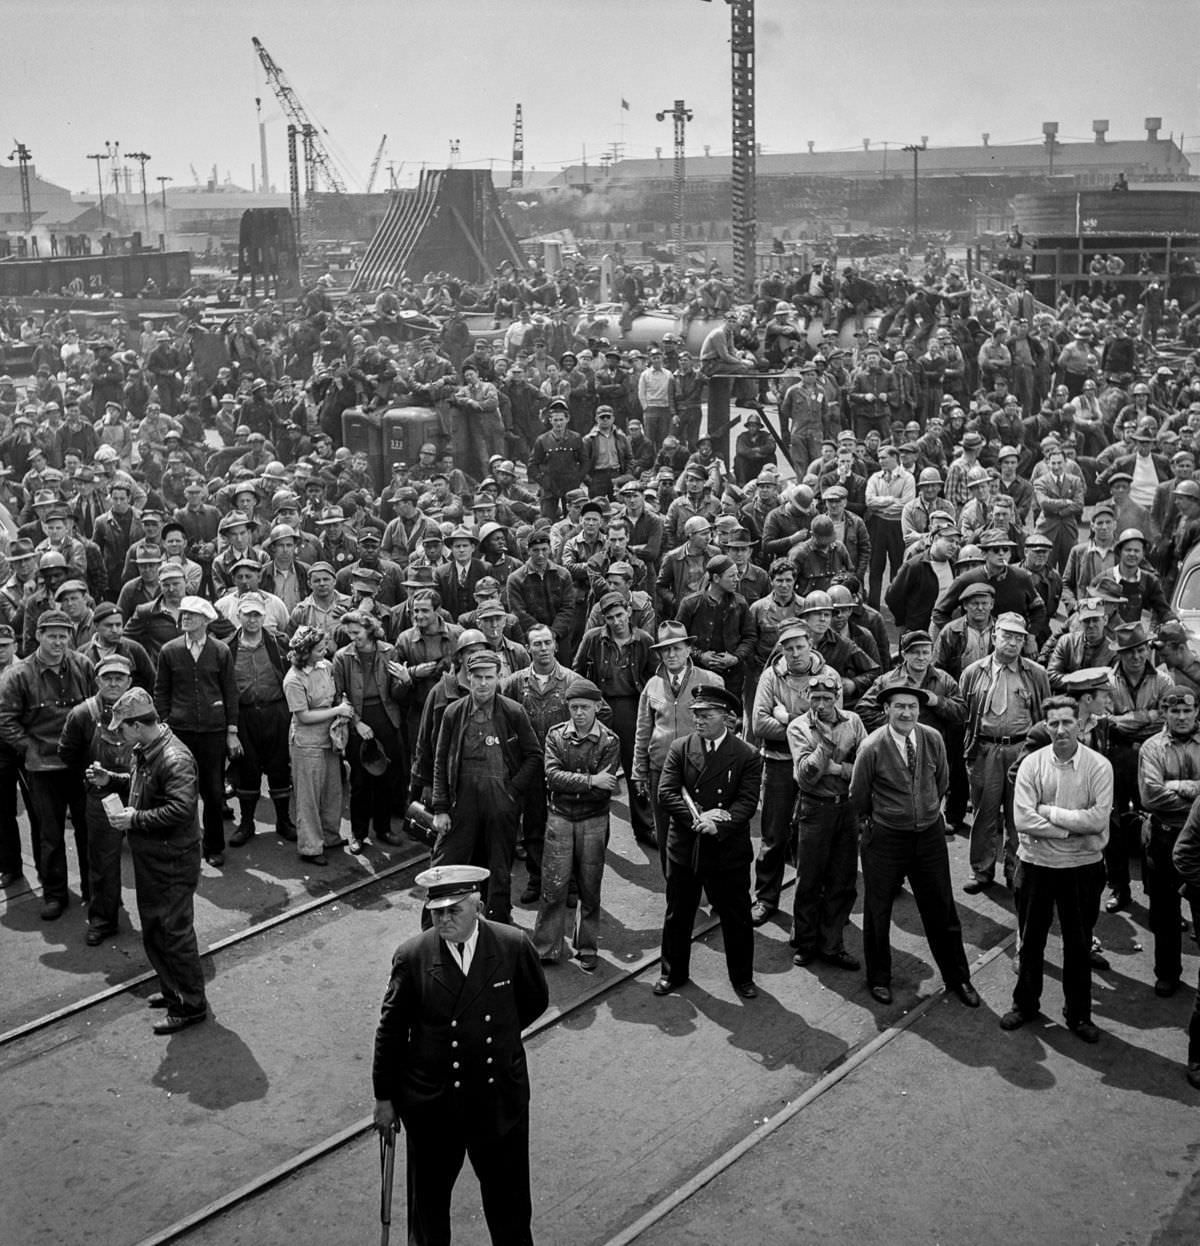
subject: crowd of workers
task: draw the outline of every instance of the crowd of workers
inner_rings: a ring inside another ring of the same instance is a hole
[[[162,981],[168,1033],[206,1015],[189,914],[201,857],[218,870],[256,834],[264,783],[276,833],[316,868],[336,849],[402,843],[393,821],[405,808],[429,828],[435,864],[486,866],[485,914],[507,924],[514,901],[538,907],[532,943],[541,962],[598,967],[602,883],[613,799],[623,795],[633,835],[661,860],[666,896],[659,995],[687,981],[691,923],[703,889],[721,919],[730,982],[753,999],[754,927],[776,918],[787,864],[797,866],[790,934],[796,963],[860,968],[845,940],[861,867],[866,984],[877,1002],[891,1002],[890,918],[899,885],[909,879],[945,985],[974,1006],[945,838],[969,836],[968,893],[1013,886],[1023,940],[1010,1029],[1037,1012],[1046,928],[1056,905],[1064,935],[1066,1022],[1094,1042],[1088,975],[1106,960],[1092,933],[1107,878],[1109,912],[1132,906],[1131,857],[1142,856],[1159,996],[1175,993],[1182,977],[1180,883],[1200,885],[1199,664],[1170,599],[1200,533],[1200,355],[1159,353],[1144,307],[1103,291],[1047,309],[1018,281],[1009,293],[965,281],[952,265],[918,285],[818,264],[805,274],[768,273],[744,309],[717,276],[690,283],[682,327],[639,349],[602,340],[571,274],[500,279],[489,305],[510,322],[493,336],[463,338],[464,285],[445,279],[384,289],[371,310],[338,305],[323,280],[290,313],[268,300],[210,330],[185,306],[175,328],[143,331],[115,317],[104,339],[83,340],[67,313],[25,319],[6,310],[2,335],[35,345],[30,382],[0,376],[0,884],[24,876],[17,800],[24,798],[47,922],[68,910],[67,818],[73,829],[92,946],[118,933],[122,838],[134,852],[143,934]],[[380,482],[373,462],[342,444],[347,410],[424,405],[441,433]],[[680,286],[671,273],[627,268],[614,277],[629,322]],[[730,383],[740,411],[730,462],[700,433],[711,388]],[[404,311],[446,314],[440,334],[403,341]],[[1200,1021],[1193,1022],[1188,1076],[1200,1086]],[[686,348],[692,320],[703,321],[699,349]]]

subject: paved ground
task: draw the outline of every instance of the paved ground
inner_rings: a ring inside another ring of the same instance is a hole
[[[1088,1047],[1051,1020],[1060,1007],[1055,970],[1048,975],[1045,1024],[1008,1036],[995,1023],[1010,1001],[1010,954],[996,955],[977,976],[986,1004],[975,1013],[946,998],[639,1240],[692,1244],[764,1241],[896,1242],[1194,1242],[1197,1199],[1192,1188],[1200,1096],[1186,1087],[1179,1062],[1191,992],[1160,1002],[1149,992],[1149,957],[1132,922],[1106,916],[1101,923],[1115,971],[1096,977],[1097,1019],[1106,1034],[1097,1048]],[[781,924],[765,926],[758,946],[759,1001],[739,1002],[725,983],[718,936],[708,936],[695,958],[695,984],[663,1001],[650,996],[651,974],[598,1000],[530,1042],[537,1241],[604,1244],[894,1024],[935,987],[912,901],[905,895],[897,909],[897,1004],[888,1011],[868,1005],[859,975],[793,969]],[[377,1229],[378,1147],[366,1137],[186,1239],[230,1246],[282,1246],[300,1234],[332,1246],[369,1241]],[[963,909],[972,956],[1003,941],[1008,932],[1007,904],[984,898]],[[469,1170],[457,1190],[455,1241],[474,1246],[487,1240]],[[396,1235],[402,1241],[403,1170],[397,1173]],[[964,843],[953,846],[962,876]]]

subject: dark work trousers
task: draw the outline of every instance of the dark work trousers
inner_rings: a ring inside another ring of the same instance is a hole
[[[526,864],[530,885],[540,890],[542,875],[542,863],[548,813],[544,773],[535,772],[534,781],[524,797],[521,818],[522,836],[526,854]]]
[[[432,854],[432,864],[472,864],[487,867],[490,873],[484,887],[488,919],[511,923],[511,874],[520,817],[520,799],[505,784],[489,778],[474,778],[469,765],[465,763],[460,768],[457,791],[451,813],[451,828],[437,839]]]
[[[1154,938],[1154,971],[1156,979],[1178,983],[1182,974],[1182,934],[1181,927],[1182,905],[1180,890],[1182,880],[1173,863],[1172,854],[1181,826],[1169,827],[1154,816],[1151,820],[1150,837],[1145,857],[1146,871],[1145,875],[1149,906],[1149,925]],[[1189,904],[1194,928],[1198,911]]]
[[[654,825],[655,836],[659,851],[660,862],[665,878],[667,871],[667,863],[666,846],[670,820],[670,814],[661,807],[658,798],[658,790],[662,771],[651,769],[648,773],[649,801]]]
[[[791,944],[798,950],[832,954],[844,950],[843,936],[857,895],[858,822],[853,808],[848,802],[828,803],[801,794],[798,804],[796,868]]]
[[[1189,1022],[1188,1031],[1188,1047],[1187,1060],[1189,1064],[1200,1063],[1200,981],[1198,981],[1192,1012]]]
[[[18,820],[18,789],[24,797],[27,810],[30,803],[25,775],[18,761],[5,749],[0,755],[0,873],[23,874],[23,862]],[[34,851],[35,865],[39,861]]]
[[[1069,1025],[1091,1020],[1091,926],[1089,916],[1104,886],[1104,868],[1102,862],[1067,868],[1051,868],[1018,860],[1015,877],[1020,941],[1017,982],[1013,994],[1013,1008],[1030,1018],[1039,1011],[1044,971],[1044,957],[1048,934],[1057,910],[1063,950],[1062,978],[1064,999],[1064,1015]]]
[[[663,440],[670,433],[671,423],[671,412],[669,407],[656,406],[646,408],[643,413],[643,419],[645,435],[653,444],[656,450],[661,448]],[[689,442],[680,438],[682,445],[693,445],[697,442],[695,437]],[[697,414],[696,428],[698,437],[700,411]]]
[[[543,493],[540,502],[540,513],[542,517],[552,520],[558,520],[566,511],[565,499],[560,496],[551,496]]]
[[[86,795],[86,820],[88,839],[88,862],[90,889],[88,908],[88,925],[95,928],[116,930],[121,902],[121,854],[125,833],[112,827],[101,802],[107,792],[88,789]]]
[[[952,895],[948,853],[941,818],[922,829],[896,829],[868,823],[861,830],[861,855],[864,891],[863,937],[866,974],[868,986],[890,986],[892,966],[890,939],[891,915],[895,897],[906,877],[911,885],[929,947],[947,988],[969,980],[969,969],[963,945],[961,923]]]
[[[372,730],[391,763],[381,776],[373,776],[363,766],[361,761],[362,741],[351,726],[347,756],[350,766],[350,818],[352,833],[361,840],[373,833],[378,840],[390,834],[392,809],[399,806],[399,799],[393,791],[408,773],[402,740],[397,729],[393,727],[381,703],[375,702],[365,704],[360,717]]]
[[[1140,843],[1139,836],[1140,816],[1137,812],[1140,800],[1137,779],[1137,751],[1134,745],[1123,740],[1110,739],[1110,747],[1107,755],[1113,767],[1114,801],[1110,824],[1110,837],[1104,851],[1104,859],[1109,887],[1114,895],[1128,893],[1131,887],[1130,856],[1139,850]]]
[[[793,858],[791,847],[794,836],[794,813],[798,789],[793,774],[793,765],[791,760],[764,758],[761,809],[761,838],[755,862],[755,899],[773,910],[778,908],[786,863]]]
[[[904,550],[901,524],[899,520],[890,520],[872,516],[867,521],[871,544],[869,572],[868,604],[875,609],[879,608],[885,564],[890,567],[890,576],[894,578],[903,562]]]
[[[282,697],[276,702],[259,705],[239,705],[239,737],[244,755],[229,762],[229,777],[239,800],[254,801],[259,797],[264,774],[267,779],[269,796],[273,800],[286,798],[292,792],[289,735],[291,715]]]
[[[64,769],[26,772],[28,788],[32,845],[45,900],[68,901],[68,878],[65,833],[66,815],[70,811],[79,863],[81,893],[86,901],[90,894],[90,880],[88,862],[86,804],[82,782]]]
[[[638,696],[606,698],[612,710],[613,719],[611,727],[619,739],[621,762],[625,777],[631,823],[635,837],[640,842],[653,844],[656,840],[656,834],[648,804],[635,791],[631,777],[633,770],[633,759],[637,720]]]
[[[693,926],[703,888],[720,921],[728,975],[734,986],[753,980],[753,930],[751,915],[749,855],[743,864],[709,864],[705,859],[710,845],[702,843],[698,869],[673,859],[668,859],[666,879],[666,907],[661,946],[662,975],[672,982],[682,982],[689,977]]]
[[[1020,738],[1014,738],[1014,742],[1005,745],[997,741],[980,740],[976,743],[968,770],[973,810],[969,849],[969,857],[973,878],[988,882],[993,881],[997,862],[1001,864],[1006,881],[1012,878],[1016,857],[1016,834],[1011,814],[1013,783],[1009,776],[1014,763],[1020,758],[1022,746]]]
[[[595,468],[589,476],[589,489],[591,497],[599,497],[612,498],[614,482],[620,473],[620,468]]]
[[[499,1136],[473,1122],[465,1123],[449,1113],[442,1128],[417,1126],[407,1120],[407,1183],[409,1242],[416,1246],[450,1246],[452,1191],[467,1157],[479,1181],[482,1204],[493,1246],[532,1246],[529,1159],[529,1125],[527,1108],[518,1124]],[[486,1119],[486,1110],[481,1110],[480,1119]]]
[[[677,436],[681,445],[687,447],[695,446],[699,438],[703,412],[700,407],[680,407],[677,412],[679,430]],[[655,444],[661,447],[661,441]]]
[[[192,732],[173,728],[174,733],[181,743],[191,751],[197,765],[199,798],[202,805],[203,856],[208,857],[224,851],[225,845],[224,823],[222,813],[225,801],[224,791],[226,758],[226,735],[224,731],[208,732]]]
[[[200,873],[201,846],[197,840],[161,839],[134,831],[129,836],[139,916],[144,947],[171,1012],[182,1016],[206,1011],[205,986],[194,927],[193,900]]]
[[[969,781],[964,752],[965,734],[961,726],[938,727],[945,741],[949,771],[949,787],[946,799],[945,814],[948,825],[955,826],[964,823],[969,796]]]

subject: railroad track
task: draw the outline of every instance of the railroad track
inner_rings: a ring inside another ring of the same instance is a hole
[[[201,952],[201,959],[211,959],[217,954],[372,887],[428,861],[428,851],[421,848],[379,870],[344,885],[326,894],[302,901],[269,918],[214,941]],[[157,974],[151,969],[0,1033],[0,1049],[44,1029],[85,1012],[121,995],[132,993],[139,987],[157,980]]]
[[[854,1071],[898,1038],[937,1004],[945,992],[941,988],[921,998],[911,1009],[878,1035],[843,1052],[818,1071],[817,1079],[779,1111],[729,1146],[699,1172],[668,1190],[643,1214],[603,1242],[603,1246],[631,1246],[755,1147],[763,1143]],[[367,1116],[346,1126],[280,1164],[137,1242],[135,1246],[162,1246],[187,1240],[200,1231],[217,1232],[224,1241],[226,1219],[277,1185],[301,1176],[320,1185],[320,1165],[331,1162],[361,1143],[365,1152],[356,1166],[366,1173],[376,1161],[364,1144],[374,1130],[371,1118]],[[526,1042],[563,1024],[566,1020],[634,982],[659,962],[659,956],[649,953],[567,1005],[539,1019],[525,1031]],[[973,976],[1002,955],[1016,942],[1013,932],[976,958],[972,966]],[[403,1177],[397,1179],[394,1230],[402,1233]],[[718,927],[717,921],[710,919],[693,933],[693,943],[704,938]]]
[[[342,1128],[290,1158],[165,1227],[139,1240],[135,1246],[160,1246],[184,1240],[195,1231],[216,1222],[278,1184],[336,1155],[373,1132],[373,1119],[368,1115]],[[553,1008],[524,1031],[526,1041],[562,1025],[564,1021],[635,981],[660,962],[658,952],[650,952],[623,966],[613,978],[598,982],[581,996],[562,1006]],[[711,916],[693,931],[692,942],[696,943],[719,928],[719,921]],[[784,884],[785,892],[794,885],[790,880]],[[404,1197],[401,1180],[398,1198]]]

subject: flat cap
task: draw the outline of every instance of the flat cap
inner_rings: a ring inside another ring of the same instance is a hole
[[[206,598],[195,595],[187,595],[182,598],[180,605],[181,612],[186,612],[200,615],[210,622],[214,621],[219,617],[215,608]]]
[[[995,621],[996,629],[1027,635],[1029,634],[1024,617],[1020,614],[1012,611],[1008,611],[1000,614]]]
[[[1066,692],[1073,694],[1083,694],[1089,692],[1098,691],[1110,686],[1109,678],[1111,667],[1090,667],[1064,673],[1059,678],[1061,685]]]
[[[110,725],[114,729],[130,719],[153,719],[157,717],[153,699],[149,692],[139,687],[134,687],[125,692],[114,704]]]

